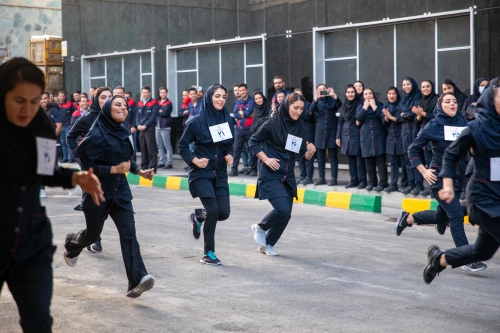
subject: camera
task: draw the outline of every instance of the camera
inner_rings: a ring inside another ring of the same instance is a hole
[[[323,90],[321,91],[320,92],[320,96],[327,96],[328,95],[328,91],[327,90]]]

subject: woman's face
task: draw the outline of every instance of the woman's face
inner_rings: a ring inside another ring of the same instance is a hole
[[[100,93],[102,94],[99,95],[99,99],[98,99],[101,110],[103,106],[108,99],[112,98],[112,94],[111,91],[107,90],[104,91]]]
[[[22,127],[28,126],[35,117],[40,107],[40,100],[42,92],[42,88],[34,83],[24,82],[19,82],[12,90],[8,91],[5,97],[5,102],[6,114],[8,121],[17,126]]]
[[[355,84],[354,82],[354,86],[356,90],[357,94],[359,94],[359,95],[363,93],[363,86],[360,82],[356,82]]]
[[[290,117],[294,120],[298,120],[300,116],[302,113],[304,106],[304,102],[300,100],[298,100],[291,104],[289,108],[289,113]]]
[[[403,80],[403,91],[408,94],[412,91],[412,87],[413,87],[411,82],[408,80]]]
[[[111,115],[114,120],[119,123],[120,123],[124,122],[128,114],[128,107],[127,103],[124,98],[116,98],[112,101],[111,110]]]
[[[261,105],[262,105],[264,100],[263,99],[262,95],[258,94],[257,94],[255,95],[254,96],[254,100],[256,104],[260,106]]]
[[[421,91],[424,96],[429,96],[432,92],[432,87],[431,83],[427,81],[423,81],[421,84]]]
[[[326,89],[328,88],[324,85],[320,85],[319,87],[318,85],[318,90],[319,92],[324,91],[328,90]],[[320,93],[319,98],[323,98],[327,96],[323,95],[321,95]]]
[[[160,90],[159,94],[161,99],[164,100],[168,99],[167,98],[168,93],[167,92],[165,89],[161,89],[163,90]]]
[[[373,93],[370,89],[366,89],[365,91],[364,89],[363,96],[365,101],[369,101],[373,99],[374,98]]]
[[[442,88],[443,94],[450,93],[454,94],[454,87],[452,85],[444,84],[443,83]]]
[[[443,110],[448,116],[452,117],[456,115],[457,111],[457,102],[456,98],[452,95],[447,94],[449,95],[444,96],[443,101],[442,99],[441,105]]]
[[[221,111],[224,107],[227,97],[226,91],[224,89],[218,88],[213,93],[212,97],[212,101],[214,106],[217,111]]]
[[[285,93],[279,93],[276,97],[276,98],[278,104],[282,102],[285,98]]]
[[[354,88],[351,87],[346,90],[346,98],[351,101],[355,99],[356,95],[356,92]]]
[[[481,82],[479,86],[479,87],[483,87],[487,85],[488,82],[489,81],[485,80]]]
[[[388,101],[391,103],[394,103],[397,99],[397,93],[393,90],[389,90],[387,94]]]

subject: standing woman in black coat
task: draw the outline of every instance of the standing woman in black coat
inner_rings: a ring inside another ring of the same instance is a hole
[[[297,186],[294,171],[296,153],[308,161],[312,158],[316,150],[312,143],[307,142],[306,138],[308,134],[300,118],[303,111],[305,99],[301,94],[291,92],[281,104],[273,117],[269,118],[249,140],[249,145],[254,153],[262,162],[259,169],[256,197],[262,200],[269,200],[274,209],[266,215],[260,223],[252,225],[255,240],[259,245],[258,250],[264,252],[268,255],[278,255],[277,251],[273,248],[280,238],[290,220],[293,203],[293,198],[297,198]]]
[[[384,190],[388,193],[398,191],[399,168],[401,168],[402,179],[401,180],[401,188],[407,187],[408,183],[407,172],[405,166],[405,152],[403,148],[401,133],[401,124],[398,120],[398,116],[400,113],[400,106],[401,100],[397,87],[392,86],[387,89],[387,103],[383,106],[382,113],[383,113],[382,120],[383,125],[387,128],[388,132],[386,143],[386,154],[390,155],[391,171],[391,184]]]
[[[52,234],[50,222],[46,215],[45,208],[40,205],[39,193],[40,185],[70,187],[80,185],[97,204],[99,198],[103,199],[99,181],[92,171],[82,172],[72,169],[60,168],[56,167],[56,137],[53,122],[39,106],[41,94],[45,86],[44,74],[32,63],[22,58],[13,58],[0,66],[0,154],[3,160],[0,164],[0,291],[5,281],[8,286],[19,309],[21,327],[24,332],[51,332],[52,320],[50,313],[50,306],[53,285],[52,260],[55,247],[52,243]]]
[[[315,139],[315,144],[317,151],[317,159],[319,175],[319,179],[313,185],[321,185],[326,184],[325,175],[325,168],[327,149],[330,158],[331,174],[331,179],[327,186],[332,186],[337,185],[338,167],[337,147],[335,142],[336,138],[338,123],[336,112],[341,105],[340,101],[332,88],[327,88],[325,84],[319,84],[316,89],[314,100],[311,104],[311,110],[315,115],[316,120]]]
[[[387,133],[386,129],[382,124],[382,104],[376,100],[373,90],[366,87],[363,93],[364,100],[363,104],[358,106],[356,113],[356,124],[361,126],[360,131],[361,155],[365,159],[368,177],[368,183],[366,190],[370,191],[373,190],[380,192],[388,186],[387,178],[388,179],[385,153]],[[378,181],[375,167],[377,167],[380,179],[380,183]]]
[[[233,164],[233,138],[234,130],[233,121],[225,106],[228,92],[226,88],[218,83],[209,87],[203,97],[200,114],[188,121],[184,132],[178,144],[179,153],[189,167],[188,179],[190,192],[193,198],[199,197],[204,207],[204,211],[199,208],[189,215],[189,220],[192,225],[192,233],[197,240],[200,236],[201,228],[204,222],[203,232],[204,236],[204,254],[199,262],[210,265],[220,265],[221,263],[215,253],[215,233],[217,222],[225,220],[230,216],[230,205],[227,164]],[[194,141],[194,149],[190,151],[189,146]]]
[[[359,127],[356,124],[356,112],[359,106],[362,102],[358,97],[354,85],[348,84],[345,90],[345,101],[340,109],[340,114],[337,132],[336,144],[340,147],[342,154],[346,154],[348,158],[349,171],[350,175],[350,183],[345,187],[348,188],[358,187],[360,189],[366,188],[367,184],[366,179],[366,168],[364,159],[361,156],[361,151]]]
[[[111,216],[119,232],[122,255],[128,280],[128,286],[127,297],[136,298],[154,286],[154,278],[148,274],[141,257],[140,250],[136,235],[134,215],[132,204],[132,194],[125,174],[130,171],[147,179],[152,180],[154,169],[144,170],[140,169],[132,158],[134,151],[129,129],[124,123],[128,114],[128,104],[124,97],[117,95],[104,104],[100,113],[89,132],[77,149],[75,155],[79,159],[84,170],[93,168],[101,181],[104,193],[105,202],[98,205],[91,201],[87,193],[83,193],[82,206],[86,221],[86,228],[75,234],[71,233],[66,236],[64,258],[69,267],[75,267],[79,256],[83,249],[98,240],[106,219]]]

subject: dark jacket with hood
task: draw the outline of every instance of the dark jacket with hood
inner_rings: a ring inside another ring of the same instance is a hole
[[[317,149],[333,148],[337,147],[335,142],[336,138],[338,123],[338,119],[336,115],[337,110],[341,107],[341,101],[330,96],[325,96],[327,97],[318,98],[318,101],[313,101],[311,104],[311,111],[314,113],[316,121],[315,136],[315,145]]]
[[[386,128],[382,124],[382,108],[383,104],[379,102],[375,99],[377,107],[374,111],[370,105],[367,110],[364,109],[362,104],[359,105],[356,114],[356,120],[361,121],[360,132],[360,136],[361,154],[363,158],[378,156],[385,154],[387,134]]]

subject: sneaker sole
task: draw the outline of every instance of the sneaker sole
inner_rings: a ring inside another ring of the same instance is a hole
[[[460,267],[463,268],[461,269],[468,271],[475,272],[483,270],[487,268],[488,267],[482,267],[477,269],[473,269],[465,265]]]
[[[66,264],[70,267],[76,267],[77,261],[78,261],[78,257],[75,258],[77,259],[73,262],[72,263],[72,259],[76,259],[74,258],[69,258],[65,255],[67,255],[67,251],[66,250],[63,254],[64,259]]]
[[[265,252],[265,247],[262,248],[260,245],[257,249],[259,251],[265,253],[266,251]]]
[[[266,246],[268,244],[262,244],[260,241],[259,243],[258,237],[259,239],[258,235],[258,231],[256,230],[257,226],[256,225],[252,225],[251,228],[254,233],[254,239],[257,243],[258,244],[262,246]]]
[[[134,298],[136,298],[140,296],[145,292],[153,288],[154,284],[154,279],[155,278],[151,277],[145,281],[141,283],[136,287],[127,293],[127,297]]]
[[[396,223],[394,227],[394,231],[397,236],[400,236],[401,234],[402,233],[398,234],[398,228],[401,218],[402,220],[402,215],[403,215],[405,211],[404,210],[400,210],[398,214]]]
[[[200,259],[200,263],[208,265],[215,266],[221,265],[221,262],[215,263],[210,263],[206,262],[202,259]]]
[[[280,254],[276,253],[273,253],[265,252],[267,256],[277,256]]]

